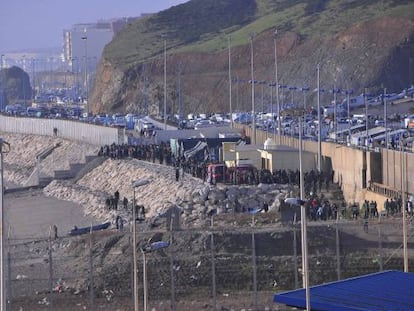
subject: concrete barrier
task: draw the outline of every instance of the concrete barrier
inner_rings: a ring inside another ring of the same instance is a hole
[[[0,131],[6,132],[26,134],[50,136],[56,135],[63,138],[76,141],[80,141],[99,146],[105,145],[109,145],[113,143],[117,144],[121,144],[125,142],[125,129],[108,127],[70,120],[53,119],[33,118],[17,117],[0,115]],[[58,129],[55,133],[54,129]]]

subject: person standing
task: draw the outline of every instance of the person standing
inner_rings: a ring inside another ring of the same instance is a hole
[[[58,239],[58,229],[56,225],[53,225],[53,228],[54,240]]]
[[[175,176],[177,183],[179,181],[180,173],[180,171],[179,166],[176,166],[175,171]]]

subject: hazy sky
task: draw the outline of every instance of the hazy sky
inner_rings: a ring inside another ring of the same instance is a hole
[[[95,22],[101,19],[108,19],[118,17],[133,17],[138,16],[142,13],[152,13],[157,12],[181,3],[187,2],[189,0],[0,0],[0,53],[9,52],[16,50],[39,48],[59,47],[62,45],[63,29],[69,29],[74,24],[88,22]]]

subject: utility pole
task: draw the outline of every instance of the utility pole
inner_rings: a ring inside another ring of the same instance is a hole
[[[232,113],[233,115],[232,106],[232,85],[231,66],[231,37],[229,34],[228,39],[228,70],[229,88],[229,107],[230,123],[232,129],[233,127],[233,118]]]
[[[317,104],[318,128],[318,151],[317,166],[318,172],[321,172],[321,125],[321,120],[320,101],[320,65],[318,62],[317,67]]]
[[[252,135],[253,137],[252,142],[255,146],[256,142],[256,134],[255,105],[255,95],[254,91],[255,87],[254,74],[254,60],[253,41],[254,37],[252,34],[250,37],[251,62],[251,91],[252,111]]]
[[[275,73],[276,93],[276,97],[277,113],[278,123],[277,121],[278,127],[278,145],[282,144],[281,143],[281,120],[280,116],[281,114],[279,98],[279,89],[278,74],[277,55],[277,44],[276,39],[277,33],[277,29],[275,29],[274,36],[274,53],[275,69]]]
[[[166,45],[166,41],[164,38],[164,111],[163,115],[164,121],[164,130],[168,129],[167,128],[167,88],[167,67],[166,69],[167,63]]]
[[[144,112],[147,117],[148,115],[148,111],[147,94],[147,81],[146,72],[145,63],[142,64],[143,80],[143,92],[144,108]]]

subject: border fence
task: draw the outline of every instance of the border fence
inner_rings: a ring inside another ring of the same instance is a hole
[[[278,225],[263,221],[273,217],[271,212],[253,217],[250,224],[250,216],[245,216],[243,227],[237,227],[227,222],[220,222],[220,215],[215,216],[215,226],[204,230],[156,231],[138,231],[138,294],[141,310],[143,310],[144,288],[147,293],[149,310],[239,310],[243,309],[260,310],[281,310],[272,302],[274,293],[301,287],[301,243],[300,224]],[[133,273],[132,234],[128,231],[107,230],[74,237],[46,237],[42,239],[6,239],[7,255],[6,270],[7,310],[133,310]],[[403,270],[401,216],[392,218],[370,219],[368,226],[362,220],[333,220],[309,222],[308,231],[310,286],[384,270]],[[143,256],[142,250],[150,241],[169,241],[169,247],[151,252]],[[413,227],[409,226],[409,238],[414,235]],[[411,241],[409,249],[414,248]],[[411,258],[409,267],[414,263]]]

